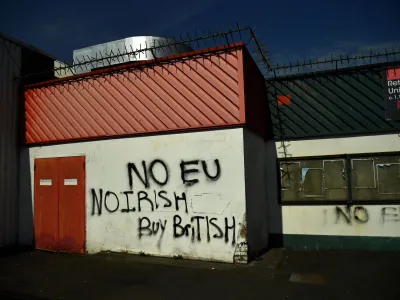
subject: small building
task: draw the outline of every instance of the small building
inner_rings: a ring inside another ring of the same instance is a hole
[[[66,78],[25,86],[25,146],[21,155],[20,187],[21,223],[21,242],[29,244],[33,241],[38,249],[77,253],[93,253],[108,251],[241,263],[245,263],[266,248],[268,243],[267,208],[264,172],[265,168],[265,140],[268,139],[266,93],[264,78],[242,43],[182,53],[156,59],[111,66]]]

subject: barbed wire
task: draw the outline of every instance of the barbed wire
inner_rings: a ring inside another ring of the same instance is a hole
[[[247,46],[254,59],[260,68],[263,74],[267,74],[271,69],[265,45],[261,44],[256,35],[253,28],[249,27],[242,27],[236,22],[236,27],[225,31],[213,32],[211,30],[201,31],[201,35],[196,31],[192,34],[179,35],[178,39],[174,36],[169,39],[165,39],[164,42],[155,39],[153,45],[141,44],[135,50],[132,46],[124,47],[123,51],[119,50],[106,53],[97,52],[94,56],[90,56],[86,55],[86,57],[74,58],[71,63],[64,61],[59,61],[60,66],[42,72],[25,75],[22,79],[30,78],[41,75],[46,73],[50,75],[56,73],[59,75],[64,75],[89,72],[95,68],[110,66],[114,63],[120,64],[124,63],[137,61],[148,53],[153,53],[160,51],[168,50],[172,52],[180,46],[186,46],[194,50],[202,50],[207,51],[211,48],[233,44],[240,42]],[[160,59],[161,57],[157,58],[154,54],[154,60]]]
[[[396,64],[400,61],[400,48],[393,47],[389,50],[386,48],[382,50],[377,49],[375,50],[371,49],[365,54],[363,50],[361,54],[352,55],[342,54],[334,57],[333,54],[328,58],[311,60],[313,59],[302,60],[298,60],[295,62],[291,62],[284,64],[276,63],[272,65],[272,71],[265,77],[272,78],[287,75],[310,73],[321,71],[336,70],[353,67],[358,67],[369,66],[377,64],[391,63]]]
[[[85,72],[89,72],[100,67],[111,67],[113,63],[117,63],[119,68],[124,68],[122,63],[133,62],[140,60],[142,55],[146,56],[146,53],[150,53],[155,58],[150,61],[153,63],[162,62],[161,57],[155,57],[154,52],[168,50],[172,53],[177,53],[178,47],[185,46],[196,51],[200,51],[209,52],[210,48],[214,48],[234,44],[241,42],[249,51],[264,77],[268,80],[279,78],[284,75],[288,75],[327,70],[336,70],[357,65],[370,65],[376,62],[387,62],[396,61],[400,55],[400,49],[396,49],[386,50],[382,52],[372,50],[368,53],[350,56],[344,55],[322,59],[297,61],[293,63],[286,64],[272,63],[272,59],[267,50],[267,46],[262,42],[262,38],[255,34],[255,28],[247,27],[241,27],[238,23],[234,28],[223,31],[213,32],[209,30],[182,35],[161,41],[156,39],[152,45],[144,44],[135,49],[131,46],[125,47],[121,50],[104,53],[99,52],[92,56],[76,58],[70,63],[64,62],[60,62],[61,66],[49,70],[34,74],[27,74],[23,79],[31,78],[36,76],[51,75],[57,73],[60,75],[74,75],[79,68],[80,75],[85,76]],[[284,142],[287,118],[282,112],[279,101],[275,99],[270,99],[267,101],[273,103],[274,109],[269,111],[274,120],[278,120],[278,124],[272,124],[280,134],[276,138],[282,142],[279,148],[279,154],[284,158],[288,157],[287,148],[291,145]],[[125,68],[135,68],[136,64],[127,64]],[[70,80],[74,80],[78,76],[72,76]],[[230,48],[224,48],[223,52]]]

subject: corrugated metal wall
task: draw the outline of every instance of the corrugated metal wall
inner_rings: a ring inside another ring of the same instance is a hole
[[[273,119],[275,139],[322,137],[345,135],[397,132],[400,128],[400,121],[385,121],[385,107],[382,80],[382,66],[372,65],[364,68],[335,70],[313,74],[297,75],[269,80],[267,82],[271,114]],[[279,101],[278,109],[275,101]]]
[[[83,139],[182,130],[241,124],[245,123],[244,108],[243,75],[243,50],[235,48],[219,53],[202,53],[168,61],[164,63],[125,70],[116,70],[79,77],[72,81],[60,81],[43,86],[28,87],[25,91],[26,143],[36,143],[77,140]]]
[[[18,161],[19,157],[18,124],[18,82],[14,79],[20,76],[21,56],[21,47],[5,39],[0,36],[0,247],[11,245],[17,242],[18,232]]]

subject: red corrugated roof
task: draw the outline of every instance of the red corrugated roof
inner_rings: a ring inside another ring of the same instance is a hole
[[[243,75],[243,44],[232,45],[177,55],[160,60],[139,62],[121,66],[115,66],[72,77],[27,86],[25,90],[26,143],[43,143],[137,134],[237,125],[245,123]]]

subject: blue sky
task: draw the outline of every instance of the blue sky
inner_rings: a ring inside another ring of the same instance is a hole
[[[171,36],[209,29],[213,31],[235,26],[236,22],[243,26],[256,26],[256,33],[261,36],[274,60],[279,62],[294,61],[298,58],[316,58],[339,53],[357,53],[364,49],[400,46],[400,0],[331,0],[243,1],[210,0],[196,1],[168,0],[138,1],[107,1],[101,0],[87,2],[83,1],[16,0],[3,2],[0,12],[0,31],[6,34],[33,45],[63,60],[72,61],[72,50],[121,38],[139,35]]]

